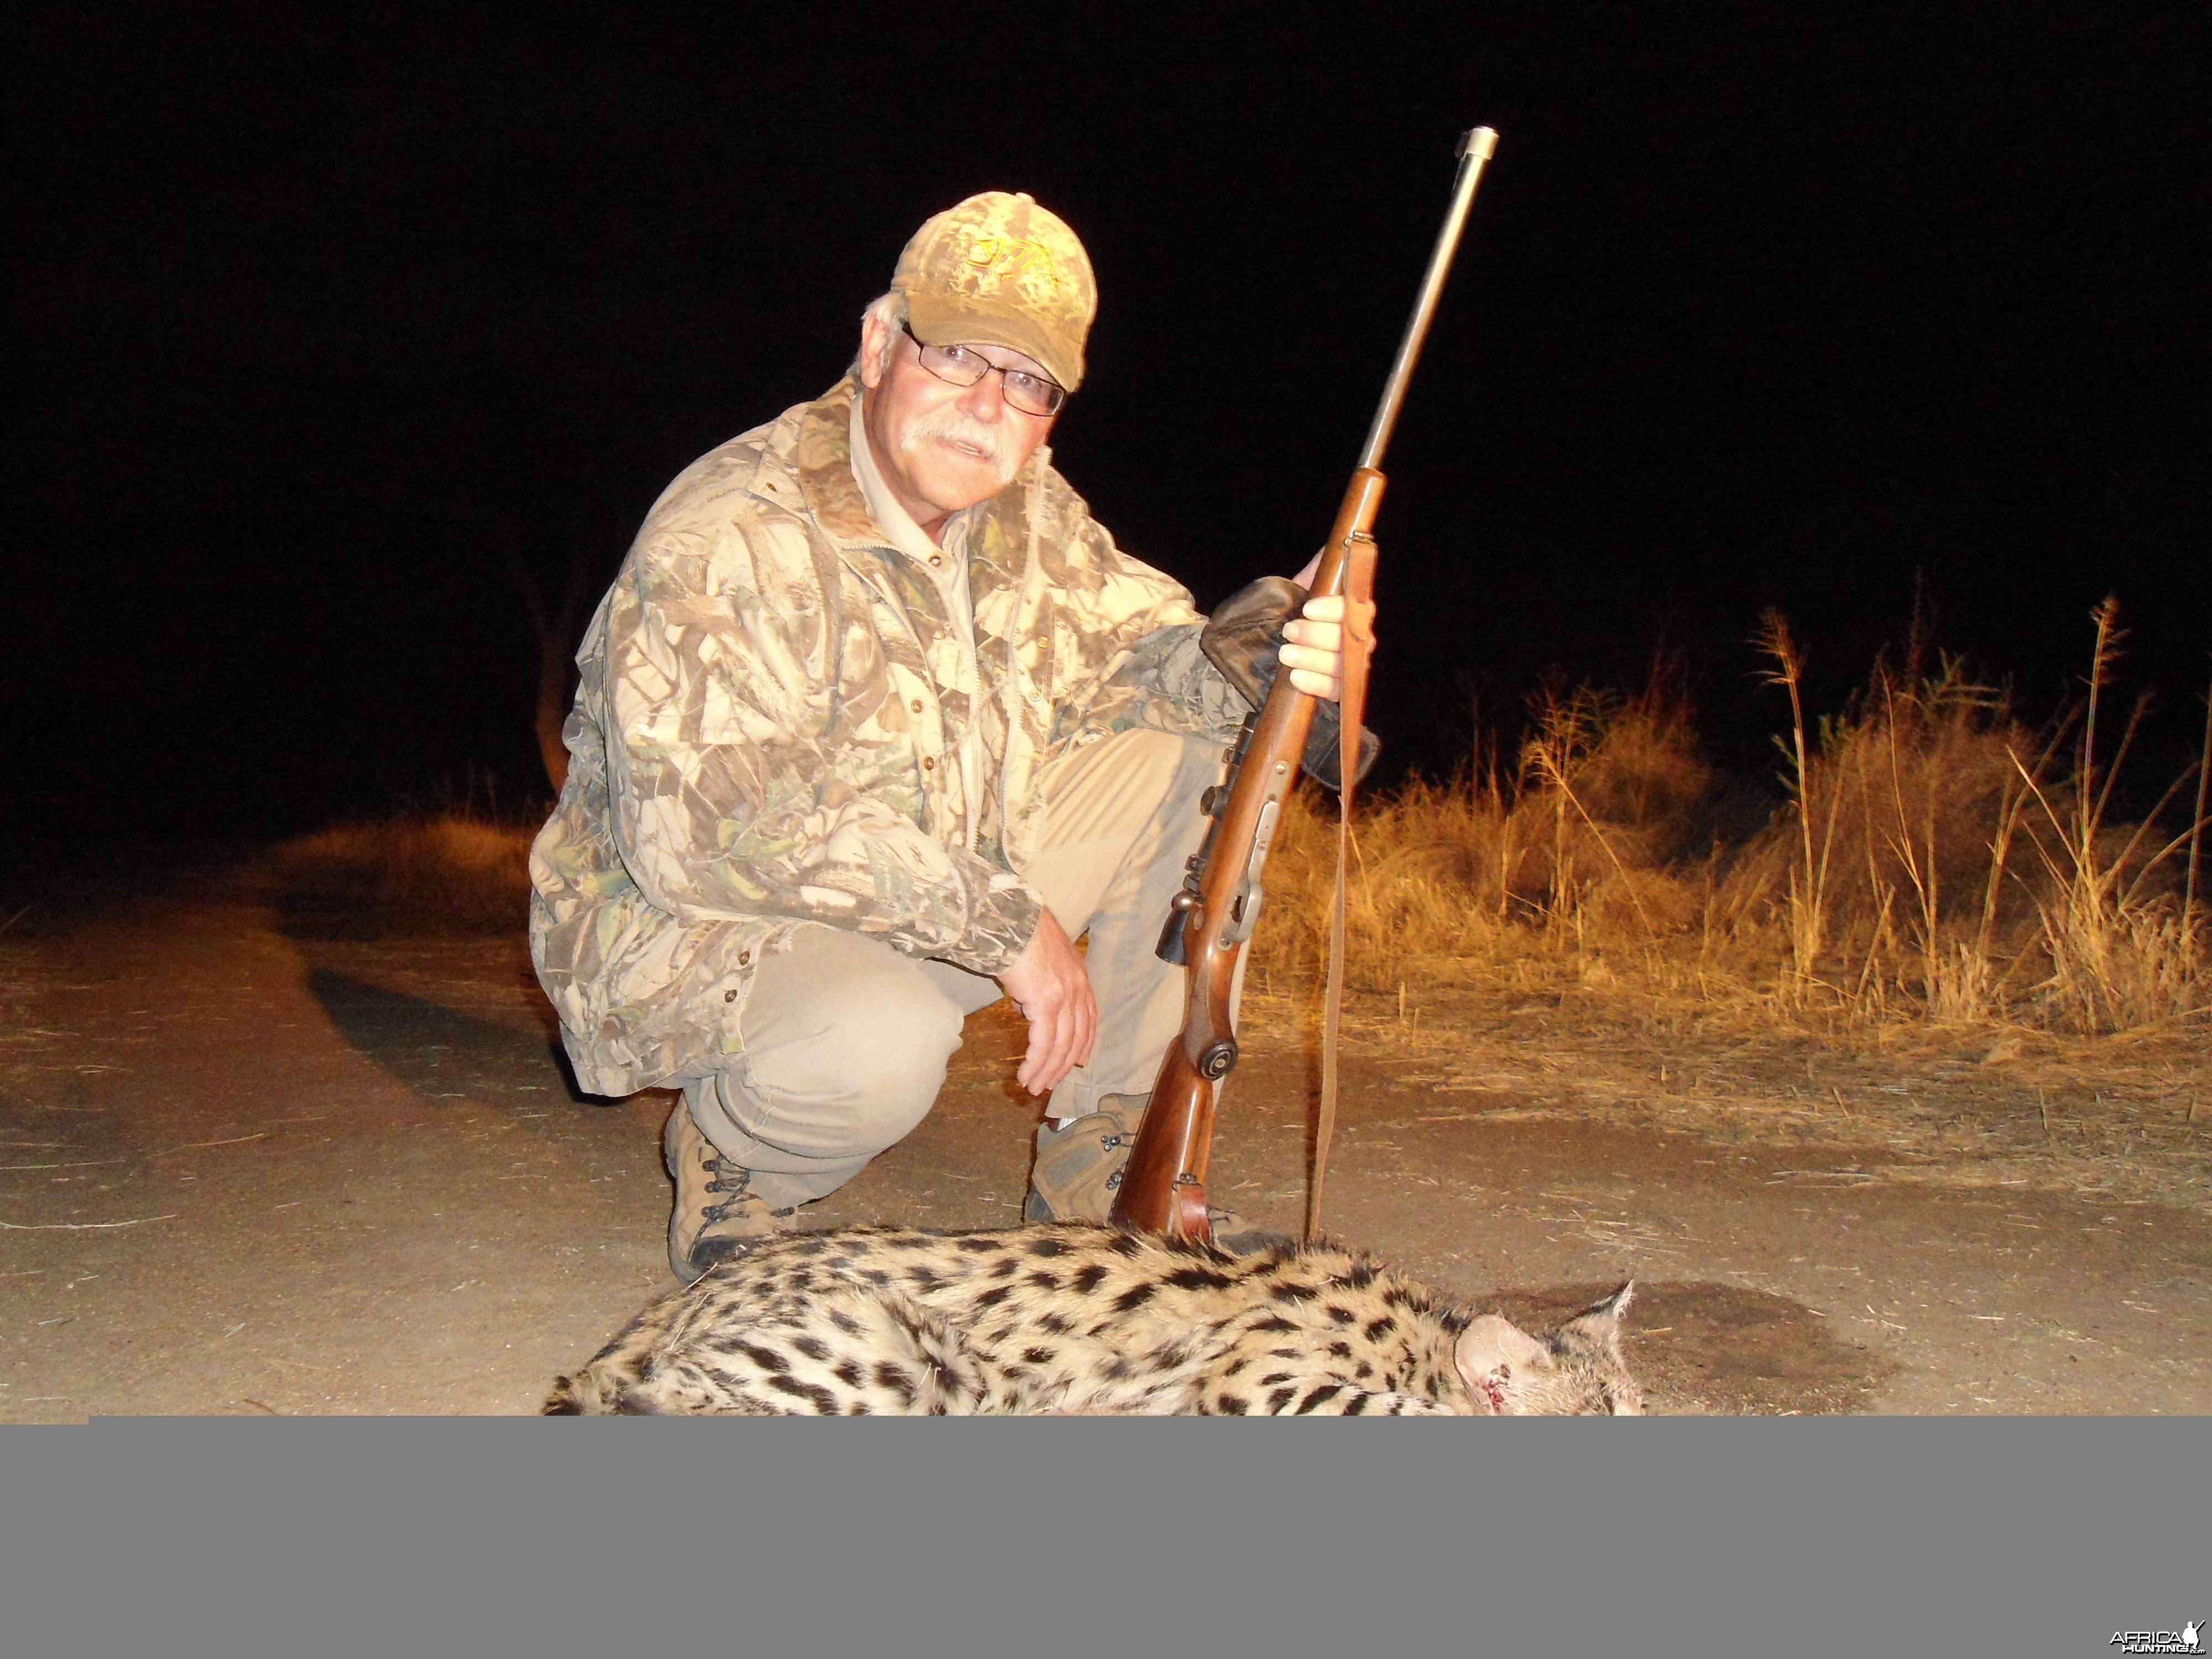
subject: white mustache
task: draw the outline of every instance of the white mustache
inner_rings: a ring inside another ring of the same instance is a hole
[[[900,438],[900,450],[911,454],[925,441],[935,440],[971,446],[984,450],[1001,486],[1012,481],[1021,462],[1004,428],[979,422],[957,409],[947,406],[918,416]]]

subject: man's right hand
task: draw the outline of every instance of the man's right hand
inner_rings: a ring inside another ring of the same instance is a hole
[[[1016,1080],[1033,1095],[1045,1095],[1078,1066],[1090,1062],[1097,1028],[1097,1005],[1083,959],[1051,911],[1046,908],[1036,934],[1016,962],[999,976],[1000,982],[1030,1023],[1030,1042]]]

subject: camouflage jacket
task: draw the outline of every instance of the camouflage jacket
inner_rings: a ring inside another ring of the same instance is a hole
[[[994,975],[1012,963],[1033,934],[1042,905],[1020,873],[1039,848],[1042,771],[1070,749],[1139,724],[1227,738],[1246,707],[1199,651],[1200,617],[1183,587],[1121,551],[1039,448],[1003,493],[968,514],[965,538],[976,659],[969,674],[940,587],[876,525],[852,471],[848,426],[855,385],[848,377],[823,397],[711,452],[678,477],[649,514],[578,653],[582,680],[563,735],[572,762],[562,799],[532,851],[533,957],[584,1087],[613,1096],[714,1067],[740,1046],[736,1027],[757,960],[806,920],[875,935],[901,951]],[[974,722],[988,738],[985,799],[963,799],[958,749]]]

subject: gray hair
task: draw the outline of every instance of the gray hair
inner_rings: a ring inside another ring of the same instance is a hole
[[[890,353],[896,349],[898,333],[908,317],[907,301],[903,294],[893,289],[876,298],[864,309],[862,319],[864,327],[871,320],[881,323],[885,334],[885,340],[877,368],[880,369],[887,366]],[[857,354],[848,372],[857,380],[862,366],[860,356]]]

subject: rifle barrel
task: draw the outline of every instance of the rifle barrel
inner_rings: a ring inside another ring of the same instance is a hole
[[[1498,135],[1489,127],[1477,127],[1462,135],[1459,148],[1459,168],[1453,199],[1425,276],[1358,466],[1379,471],[1412,375],[1451,265],[1485,165],[1495,151]]]

